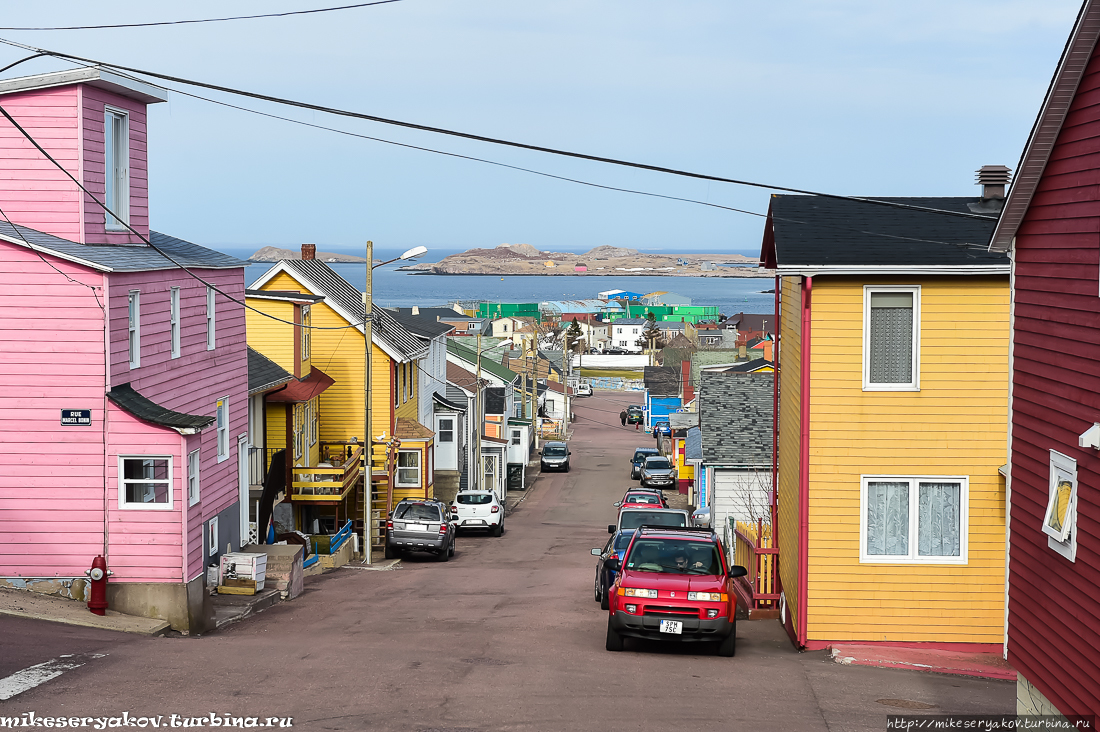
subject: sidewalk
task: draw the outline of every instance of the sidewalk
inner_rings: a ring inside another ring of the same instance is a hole
[[[888,668],[896,668],[994,679],[1017,680],[1016,670],[999,654],[978,652],[962,652],[943,650],[856,644],[835,644],[829,647],[829,656],[837,663],[845,665],[861,665]]]
[[[0,594],[0,616],[9,616],[51,621],[66,624],[152,636],[163,634],[170,627],[167,621],[122,614],[108,609],[105,616],[98,616],[89,611],[85,603],[21,590],[1,589]]]

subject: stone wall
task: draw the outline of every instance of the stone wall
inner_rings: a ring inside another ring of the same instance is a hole
[[[1029,682],[1023,675],[1018,673],[1017,684],[1017,716],[1041,716],[1048,715],[1063,717],[1060,711],[1043,695],[1041,691]]]

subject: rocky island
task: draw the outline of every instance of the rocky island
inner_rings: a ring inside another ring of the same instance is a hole
[[[249,257],[249,261],[257,263],[273,263],[283,260],[301,259],[301,251],[270,246],[264,246]],[[346,254],[317,251],[315,257],[319,260],[330,263],[366,263],[366,258]]]
[[[476,248],[452,255],[434,263],[420,263],[399,268],[404,271],[446,275],[559,275],[567,276],[606,275],[624,276],[641,275],[708,277],[774,277],[774,271],[760,268],[756,259],[734,254],[649,254],[633,249],[602,245],[581,254],[565,252],[545,252],[527,244],[502,244],[494,248]]]

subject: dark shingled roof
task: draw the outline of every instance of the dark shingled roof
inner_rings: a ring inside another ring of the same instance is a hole
[[[985,209],[978,197],[921,197],[872,199],[965,213],[977,213],[993,217],[986,220],[895,208],[850,200],[800,195],[772,195],[769,212],[770,232],[766,230],[761,258],[765,267],[830,266],[943,266],[1008,265],[1007,254],[987,252],[986,248],[997,220],[998,210]],[[774,238],[774,253],[770,251],[772,234]]]
[[[643,373],[645,387],[651,396],[675,396],[681,393],[679,381],[680,369],[675,367],[655,366],[645,366]]]
[[[264,290],[245,289],[245,292],[247,297],[256,297],[294,301],[303,301],[320,302],[324,300],[324,296],[288,291]]]
[[[687,430],[685,441],[685,461],[701,461],[703,457],[701,434],[701,427],[692,427]]]
[[[773,394],[774,374],[702,373],[700,377],[699,404],[703,458],[705,463],[735,466],[770,466],[772,462],[773,434]]]
[[[134,390],[130,383],[114,386],[106,396],[117,406],[142,420],[177,430],[183,433],[194,433],[214,422],[215,417],[211,416],[193,415],[172,411],[153,402]]]
[[[293,273],[298,273],[309,280],[322,290],[321,294],[335,302],[361,324],[364,316],[363,293],[349,283],[324,262],[315,260],[282,260],[282,264]],[[393,315],[383,308],[372,307],[372,328],[377,329],[381,337],[408,358],[419,358],[423,353],[425,347],[420,340],[394,319]]]
[[[414,315],[410,312],[387,308],[388,313],[392,314],[394,319],[410,332],[420,337],[428,340],[448,333],[454,330],[454,326],[438,321],[434,316],[422,313]]]
[[[248,359],[248,386],[249,394],[259,393],[293,380],[294,376],[273,361],[251,347],[247,347]]]
[[[746,362],[737,364],[725,370],[731,372],[749,373],[765,367],[773,366],[773,362],[763,358],[759,358]]]
[[[101,270],[124,272],[172,269],[177,266],[151,247],[144,245],[103,245],[81,244],[22,226],[17,228],[4,221],[0,223],[0,235],[17,244],[25,246],[24,238],[36,246],[67,260],[82,260]],[[248,263],[240,259],[158,232],[150,231],[150,241],[185,267],[212,269],[229,269],[246,267]]]

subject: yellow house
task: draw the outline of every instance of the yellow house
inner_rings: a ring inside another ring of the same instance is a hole
[[[347,456],[363,444],[365,415],[365,340],[363,294],[325,263],[312,258],[312,250],[303,247],[303,260],[280,260],[251,285],[260,292],[288,291],[320,296],[324,299],[310,307],[312,362],[321,366],[335,383],[320,396],[321,421],[319,435],[322,451]],[[404,497],[433,498],[434,432],[418,423],[419,361],[427,356],[429,349],[382,308],[372,307],[371,386],[370,390],[372,453],[372,505],[377,521],[382,521],[394,503]],[[353,519],[362,516],[361,503],[350,508]],[[375,524],[374,541],[377,546],[381,536]]]
[[[779,354],[778,512],[773,525],[779,550],[780,610],[787,631],[798,646],[815,650],[840,641],[893,644],[917,642],[943,648],[1000,651],[1004,636],[1005,480],[999,470],[1006,462],[1009,338],[1008,258],[985,250],[1000,202],[982,198],[888,199],[887,205],[786,194],[772,198],[762,246],[762,265],[777,269],[781,304]]]

